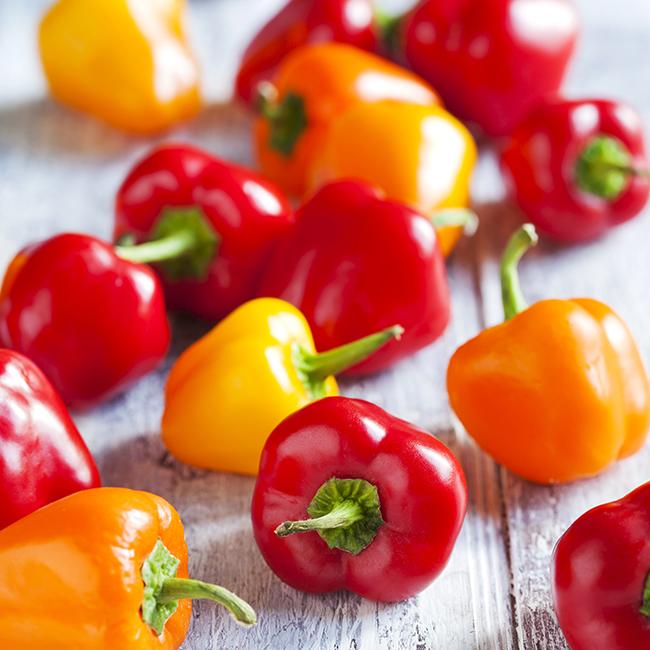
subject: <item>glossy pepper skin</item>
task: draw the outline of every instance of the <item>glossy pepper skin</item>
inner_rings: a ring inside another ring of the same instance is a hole
[[[302,591],[321,593],[345,589],[373,600],[396,603],[423,591],[441,572],[447,563],[464,520],[468,497],[463,470],[454,456],[438,439],[368,402],[332,396],[310,405],[284,420],[271,434],[264,449],[252,505],[252,517],[255,539],[266,562],[282,581]]]
[[[187,551],[181,519],[171,505],[154,494],[121,488],[100,488],[76,493],[49,505],[0,531],[0,646],[14,650],[28,650],[35,647],[51,650],[82,648],[89,650],[178,650],[186,637],[191,620],[191,597],[207,597],[208,585],[187,580]],[[222,600],[243,622],[252,623],[255,615],[248,605],[222,588]],[[159,582],[144,569],[148,561],[158,569]]]
[[[68,406],[75,409],[87,408],[114,395],[156,367],[166,354],[170,338],[163,293],[157,277],[149,268],[121,259],[111,246],[93,237],[77,234],[62,234],[27,248],[18,254],[7,271],[0,296],[0,344],[23,354],[36,363],[52,383]]]
[[[52,95],[63,104],[94,116],[115,127],[132,133],[145,135],[164,130],[195,115],[201,107],[198,67],[185,36],[185,0],[151,1],[147,0],[58,0],[41,21],[39,36],[41,60]]]
[[[133,235],[136,242],[154,241],[159,223],[170,210],[197,211],[215,239],[213,252],[208,254],[204,269],[197,275],[189,263],[185,267],[158,265],[170,307],[188,312],[208,320],[219,320],[241,304],[254,297],[262,271],[277,240],[291,228],[294,222],[292,209],[278,188],[247,169],[219,159],[204,151],[187,145],[167,144],[156,148],[134,166],[117,193],[115,212],[115,236],[117,240],[126,235]],[[190,251],[189,262],[194,254]]]
[[[546,235],[561,242],[578,242],[598,238],[611,228],[636,216],[648,202],[650,183],[642,120],[632,108],[619,102],[603,100],[571,100],[555,99],[540,105],[513,132],[502,153],[502,165],[509,180],[511,197],[520,207],[526,218]]]
[[[645,441],[650,423],[650,384],[635,342],[623,321],[606,305],[591,299],[543,300],[527,308],[516,279],[515,263],[535,239],[535,230],[528,224],[515,234],[503,257],[502,280],[507,321],[485,331],[459,348],[451,359],[447,376],[447,385],[451,405],[466,429],[479,445],[497,461],[525,479],[544,484],[568,482],[598,474],[615,461],[637,452]]]
[[[10,350],[0,349],[0,529],[51,502],[75,492],[100,486],[99,472],[91,455],[59,396],[41,371],[27,358]]]
[[[322,148],[311,169],[309,185],[312,192],[328,182],[351,178],[364,181],[381,189],[388,198],[403,203],[429,217],[442,210],[464,208],[468,205],[471,176],[476,162],[476,146],[468,130],[450,114],[438,106],[424,106],[395,102],[383,102],[374,104],[358,104],[350,108],[333,123]],[[441,227],[439,231],[443,253],[448,256],[462,234],[462,227]]]
[[[546,96],[559,91],[575,47],[579,26],[578,15],[570,0],[423,0],[404,19],[400,30],[401,54],[411,68],[434,86],[451,112],[461,119],[475,123],[489,136],[507,136],[533,107]]]
[[[555,609],[561,627],[572,650],[608,650],[616,648],[628,650],[644,650],[650,646],[650,483],[646,483],[620,500],[597,507],[584,514],[567,530],[556,546],[553,561],[553,585]]]
[[[330,349],[398,322],[406,329],[400,340],[388,343],[360,364],[348,370],[347,374],[364,375],[384,369],[436,340],[444,332],[450,317],[450,300],[445,266],[435,229],[428,219],[404,205],[385,199],[381,193],[367,184],[354,181],[340,181],[323,187],[299,210],[296,227],[279,246],[268,267],[260,289],[261,295],[278,297],[295,305],[305,316],[311,327],[318,349]]]
[[[359,103],[370,104],[385,100],[425,106],[436,105],[439,100],[432,88],[413,74],[373,54],[340,43],[327,43],[303,47],[291,53],[283,62],[272,81],[272,86],[266,86],[259,107],[259,115],[254,126],[254,138],[258,161],[264,174],[290,194],[302,197],[309,188],[309,179],[314,161],[324,145],[330,127],[347,109]]]
[[[281,61],[295,49],[305,44],[332,41],[345,43],[363,50],[373,51],[377,45],[377,31],[374,19],[373,0],[290,0],[254,37],[244,53],[237,76],[235,90],[238,97],[246,103],[255,103],[258,85],[262,82],[270,80]]]
[[[164,443],[172,454],[183,462],[208,469],[252,475],[257,473],[261,451],[270,432],[285,417],[314,400],[339,393],[333,375],[364,358],[402,331],[396,326],[337,350],[316,354],[311,333],[303,315],[288,303],[275,299],[257,299],[244,304],[181,355],[170,372],[165,391],[165,406],[161,429]]]

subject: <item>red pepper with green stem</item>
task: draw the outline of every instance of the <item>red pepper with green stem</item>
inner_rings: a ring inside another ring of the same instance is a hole
[[[641,119],[632,108],[620,102],[601,100],[572,100],[556,99],[539,105],[513,132],[502,153],[502,165],[509,181],[510,193],[525,215],[545,235],[562,242],[578,242],[593,239],[604,234],[610,229],[637,216],[647,203],[650,192],[650,176]]]
[[[0,349],[0,529],[51,502],[77,491],[100,486],[100,479],[96,464],[59,396],[38,367],[25,357],[12,351]]]
[[[294,217],[288,202],[276,187],[247,169],[218,159],[206,152],[191,146],[170,144],[158,147],[135,165],[119,189],[116,201],[115,238],[119,241],[130,236],[131,242],[143,244],[136,250],[121,249],[121,254],[135,261],[156,264],[171,308],[179,309],[209,320],[219,320],[254,296],[262,271],[275,244],[293,225]]]
[[[290,0],[254,37],[243,55],[237,76],[235,87],[236,94],[244,102],[250,104],[256,101],[259,83],[270,80],[281,61],[293,50],[305,44],[329,41],[334,41],[349,44],[364,50],[373,51],[377,45],[377,32],[373,4],[372,0]]]
[[[582,515],[566,532],[558,542],[553,556],[553,585],[556,615],[572,650],[647,650],[650,646],[650,483],[646,483],[620,500],[597,507]]]
[[[425,589],[443,570],[449,559],[466,513],[468,493],[462,468],[451,452],[433,436],[367,402],[331,396],[313,403],[285,419],[268,438],[263,452],[252,504],[253,529],[257,543],[269,567],[287,584],[303,591],[321,593],[345,589],[374,600],[393,603],[410,597]]]

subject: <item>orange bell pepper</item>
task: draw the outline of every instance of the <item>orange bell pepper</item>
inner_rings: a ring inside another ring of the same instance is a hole
[[[374,105],[358,104],[350,108],[332,124],[320,153],[311,167],[308,183],[310,190],[315,190],[327,182],[347,178],[363,180],[382,189],[389,198],[402,202],[433,218],[438,230],[441,247],[444,254],[449,254],[462,234],[462,228],[450,226],[449,209],[460,209],[460,222],[464,223],[467,212],[463,210],[469,201],[469,186],[477,155],[476,146],[468,130],[450,114],[439,106],[427,106],[385,101]],[[436,224],[436,213],[441,212],[444,219],[443,224]]]
[[[59,0],[42,19],[39,36],[41,59],[52,95],[62,103],[92,115],[118,128],[138,134],[148,134],[163,130],[196,114],[201,104],[198,67],[186,39],[184,25],[186,2],[182,0],[91,0]]]
[[[334,119],[351,106],[360,103],[371,103],[383,100],[392,100],[424,106],[439,104],[438,96],[428,84],[411,73],[375,55],[341,43],[325,43],[304,46],[291,53],[280,66],[271,84],[260,84],[259,116],[254,125],[254,137],[258,160],[264,174],[290,194],[302,197],[308,187],[308,177],[315,158],[323,146],[330,126]]]
[[[525,224],[513,237],[505,252],[502,264],[502,282],[506,322],[485,331],[459,348],[450,361],[447,380],[450,403],[468,432],[485,451],[510,470],[531,481],[546,484],[566,482],[598,474],[613,462],[637,452],[645,441],[650,423],[650,383],[634,341],[624,322],[606,305],[591,299],[543,300],[527,308],[519,286],[516,265],[521,256],[537,240],[534,226]]]
[[[0,647],[9,650],[77,650],[178,650],[187,635],[191,616],[191,598],[207,598],[224,605],[237,620],[245,624],[255,623],[255,614],[248,604],[224,588],[187,579],[187,551],[181,519],[171,505],[157,495],[120,488],[98,488],[77,493],[46,506],[0,531]]]

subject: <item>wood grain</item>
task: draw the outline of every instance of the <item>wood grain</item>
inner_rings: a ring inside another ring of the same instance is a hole
[[[474,240],[463,242],[449,267],[455,320],[440,342],[380,377],[344,384],[346,394],[367,398],[439,435],[458,454],[466,470],[471,494],[470,512],[449,567],[436,583],[418,597],[394,606],[373,604],[344,593],[318,597],[298,593],[283,585],[265,566],[252,539],[248,512],[253,480],[203,472],[179,465],[165,453],[158,436],[164,380],[173,358],[204,331],[206,326],[175,316],[173,350],[164,367],[106,406],[75,419],[98,458],[106,483],[153,490],[175,503],[186,523],[194,575],[220,581],[249,599],[258,609],[261,624],[251,631],[241,630],[215,607],[197,604],[185,650],[231,649],[412,650],[566,649],[552,611],[549,584],[549,562],[554,542],[576,516],[597,503],[616,498],[650,478],[650,448],[597,478],[561,488],[541,488],[525,483],[501,469],[477,449],[451,416],[444,388],[445,367],[454,348],[483,327],[501,320],[496,260],[508,236],[519,221],[515,212],[502,203],[502,189],[493,156],[485,151],[476,177],[474,196],[483,224]],[[0,268],[21,244],[64,230],[84,231],[110,236],[113,193],[132,162],[152,145],[152,140],[133,140],[57,106],[46,98],[35,49],[35,29],[46,0],[0,0],[0,60],[6,62],[0,83]],[[528,298],[587,295],[609,302],[630,323],[646,360],[650,359],[650,254],[650,222],[646,215],[599,242],[571,249],[544,244],[524,261],[522,276]],[[234,160],[250,164],[249,117],[226,101],[238,53],[255,27],[280,4],[279,0],[198,0],[192,3],[192,31],[205,72],[210,107],[192,124],[179,128],[172,137],[189,140]],[[650,122],[650,90],[645,63],[650,53],[650,4],[645,0],[579,0],[585,24],[582,45],[568,84],[573,95],[599,94],[622,97],[638,107]]]

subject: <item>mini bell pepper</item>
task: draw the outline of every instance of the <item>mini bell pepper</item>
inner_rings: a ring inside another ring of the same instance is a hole
[[[401,54],[411,68],[436,87],[450,111],[461,119],[475,123],[489,136],[506,136],[543,97],[559,92],[576,44],[579,28],[578,17],[572,0],[422,0],[403,20],[398,30]]]
[[[401,601],[422,591],[440,574],[448,562],[466,514],[468,495],[462,467],[448,448],[428,433],[392,416],[369,402],[332,396],[311,404],[284,420],[272,433],[264,448],[252,504],[252,519],[255,538],[265,561],[281,580],[302,591],[321,593],[345,589],[374,600],[388,602]]]
[[[387,367],[433,342],[444,332],[450,318],[450,300],[445,266],[434,227],[428,219],[404,205],[387,200],[374,188],[356,181],[340,181],[323,187],[299,211],[295,228],[278,247],[268,267],[260,289],[260,295],[279,297],[291,303],[302,312],[310,324],[318,349],[329,349],[397,323],[401,324],[405,331],[399,341],[389,343],[346,372],[355,375],[372,373]]]
[[[302,197],[309,188],[308,181],[313,163],[323,146],[330,126],[348,108],[359,103],[373,103],[383,100],[390,100],[417,105],[436,105],[439,100],[432,88],[414,75],[379,57],[347,45],[336,43],[327,43],[303,47],[290,54],[283,62],[270,84],[260,86],[259,116],[254,125],[254,138],[258,161],[263,173],[290,194]]]
[[[365,181],[381,189],[387,197],[408,205],[428,216],[445,209],[462,209],[469,203],[469,186],[477,155],[475,143],[466,128],[442,108],[394,102],[383,102],[375,104],[358,104],[350,108],[335,121],[329,130],[323,146],[311,169],[308,185],[313,192],[330,181],[352,178]],[[439,230],[443,254],[449,254],[462,234],[463,227],[443,227]]]
[[[572,650],[647,650],[650,646],[650,483],[646,483],[620,500],[597,507],[582,515],[566,532],[558,542],[553,556],[553,588],[556,614],[561,627]]]
[[[516,262],[536,239],[534,227],[528,223],[513,236],[504,254],[501,272],[506,322],[485,331],[458,349],[450,360],[447,383],[451,405],[468,432],[485,451],[510,470],[531,481],[548,484],[572,481],[600,473],[613,462],[637,452],[645,441],[650,423],[650,383],[638,350],[626,325],[609,307],[593,299],[543,300],[527,308],[518,282]]]
[[[75,492],[100,486],[99,472],[92,457],[59,396],[41,371],[28,359],[12,351],[0,349],[0,529],[51,502]]]
[[[134,166],[117,193],[115,236],[118,241],[130,236],[133,242],[148,242],[130,257],[142,262],[156,262],[170,306],[210,320],[218,320],[255,295],[262,270],[276,241],[293,226],[294,215],[286,200],[275,186],[246,169],[218,159],[199,149],[185,145],[164,145],[155,149]],[[170,247],[170,235],[176,243]]]
[[[242,624],[254,624],[256,616],[250,605],[222,587],[188,579],[187,549],[181,520],[171,505],[153,494],[121,488],[98,488],[76,493],[47,506],[0,531],[0,647],[15,650],[69,650],[73,648],[88,650],[178,650],[186,637],[191,619],[191,598],[209,599],[222,605]]]
[[[604,234],[607,230],[636,216],[648,202],[650,184],[642,121],[633,109],[619,102],[600,100],[583,100],[571,101],[559,99],[542,104],[529,115],[513,133],[502,154],[502,165],[509,180],[510,193],[525,215],[541,232],[559,241],[574,242],[589,240]]]
[[[0,344],[23,354],[36,363],[56,388],[67,405],[76,409],[86,408],[109,398],[157,366],[166,354],[170,338],[163,293],[157,277],[149,268],[120,258],[111,246],[93,237],[77,234],[62,234],[21,251],[9,266],[0,295]]]
[[[144,0],[58,0],[41,21],[39,39],[41,59],[52,95],[63,104],[94,116],[115,127],[138,134],[147,134],[163,130],[196,114],[201,104],[198,67],[185,37],[185,0],[170,0],[163,2]]]
[[[237,76],[235,88],[237,95],[243,102],[250,103],[255,100],[258,86],[261,82],[270,80],[281,61],[295,49],[309,43],[334,41],[348,44],[364,50],[373,51],[377,46],[377,35],[372,0],[290,0],[254,37],[244,53]]]
[[[171,370],[165,390],[165,407],[161,428],[164,443],[172,454],[183,462],[208,469],[253,475],[257,473],[260,454],[270,432],[286,416],[314,400],[339,393],[333,376],[349,366],[354,365],[400,334],[401,328],[396,326],[333,350],[317,355],[309,328],[302,314],[288,303],[275,299],[257,299],[244,304],[181,355]]]

